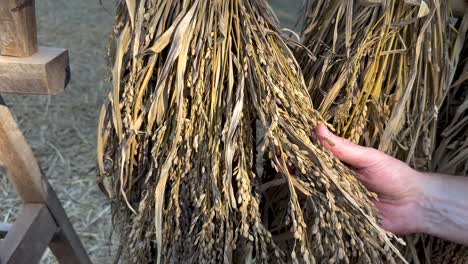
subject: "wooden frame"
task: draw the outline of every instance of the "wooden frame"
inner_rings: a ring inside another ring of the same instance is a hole
[[[0,56],[0,92],[7,93],[38,94],[54,94],[62,92],[69,78],[69,69],[68,64],[69,62],[68,51],[64,49],[39,47],[38,52],[28,57],[22,57]]]
[[[35,11],[35,0],[1,0],[0,5],[0,17],[1,21],[0,26],[0,31],[3,35],[0,39],[0,55],[8,56],[27,57],[37,52],[37,41]]]
[[[58,227],[47,208],[44,204],[26,204],[18,218],[18,219],[6,235],[2,243],[0,258],[0,263],[7,263],[11,262],[18,263],[28,263],[32,260],[40,260],[43,253],[57,231]]]
[[[38,263],[48,246],[60,263],[83,264],[92,263],[54,191],[41,171],[30,147],[16,123],[9,109],[5,104],[0,95],[0,165],[5,168],[7,177],[24,203],[23,209],[14,224],[0,224],[0,264],[7,264]],[[52,94],[63,91],[69,78],[68,52],[62,49],[48,48],[37,48],[34,7],[34,0],[0,0],[0,67],[0,92],[21,93]]]

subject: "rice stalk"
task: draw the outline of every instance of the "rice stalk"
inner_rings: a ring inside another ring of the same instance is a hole
[[[460,176],[468,176],[468,88],[468,42],[465,41],[460,63],[457,68],[456,74],[450,90],[441,109],[439,122],[438,126],[441,132],[438,134],[437,147],[434,156],[434,166],[433,171]],[[432,263],[451,264],[464,264],[468,263],[468,247],[460,245],[431,237],[427,237],[422,241],[426,246],[431,245],[430,249],[432,252],[430,259]]]
[[[265,0],[128,0],[119,2],[113,39],[110,51],[113,71],[112,79],[113,87],[108,103],[103,106],[99,129],[98,150],[99,184],[112,201],[115,228],[119,231],[121,243],[119,259],[127,263],[290,263],[393,263],[402,258],[392,243],[396,238],[377,226],[371,201],[376,195],[368,192],[357,180],[355,174],[320,145],[312,130],[324,120],[313,106],[299,66],[280,31],[274,15]],[[259,137],[259,130],[265,131],[262,147],[263,159],[256,159],[255,139]],[[258,174],[256,168],[264,165],[264,173]]]
[[[468,43],[464,42],[464,54],[460,57],[464,60],[459,64],[458,69],[450,90],[446,98],[440,114],[444,118],[440,118],[438,126],[441,132],[439,136],[436,149],[434,153],[434,166],[433,171],[461,176],[468,176],[468,88]]]
[[[363,1],[318,1],[310,1],[303,34],[304,45],[318,57],[317,61],[312,62],[304,49],[299,49],[297,55],[314,103],[319,111],[336,129],[338,134],[363,145],[375,147],[406,162],[415,168],[426,170],[433,167],[432,156],[434,149],[439,110],[449,90],[461,50],[460,42],[464,43],[466,28],[460,20],[453,17],[446,2],[437,0],[423,1],[416,5],[411,1],[372,1],[379,4],[363,5]]]
[[[360,144],[377,148],[406,162],[415,169],[465,174],[467,151],[466,144],[466,116],[461,102],[458,115],[450,115],[440,111],[444,101],[465,92],[455,88],[461,85],[452,85],[467,31],[468,15],[461,18],[454,17],[446,1],[431,0],[421,1],[327,1],[309,1],[303,33],[304,45],[318,57],[313,63],[304,49],[298,49],[296,53],[314,104],[325,119],[333,124],[338,134]],[[405,255],[411,263],[430,263],[433,245],[444,242],[425,236],[415,236],[408,239]],[[443,119],[448,126],[443,130],[440,125]]]

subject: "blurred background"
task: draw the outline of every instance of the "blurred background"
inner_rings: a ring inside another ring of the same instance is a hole
[[[36,0],[36,8],[38,23],[39,45],[64,48],[69,49],[72,74],[71,82],[64,93],[56,96],[20,95],[2,95],[17,119],[20,127],[29,141],[41,165],[42,169],[56,191],[94,263],[105,264],[113,262],[117,244],[111,233],[110,205],[95,183],[95,155],[98,117],[101,106],[110,88],[106,54],[110,35],[113,26],[114,0],[79,0],[75,1],[65,0]],[[13,222],[21,206],[11,186],[2,172],[0,172],[0,222]],[[271,4],[281,22],[283,27],[293,29],[305,0],[270,0]],[[56,263],[53,257],[48,251],[43,259],[42,263]]]

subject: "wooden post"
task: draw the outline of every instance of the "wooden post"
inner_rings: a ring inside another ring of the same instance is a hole
[[[37,50],[37,40],[35,12],[35,0],[0,0],[0,55],[22,57],[26,57],[34,54]]]
[[[29,145],[26,141],[22,133],[17,126],[16,122],[10,112],[6,105],[5,106],[0,98],[0,160],[6,171],[7,176],[15,188],[21,199],[26,202],[35,203],[45,203],[47,200],[47,184],[41,173],[40,169],[35,159],[32,151]]]

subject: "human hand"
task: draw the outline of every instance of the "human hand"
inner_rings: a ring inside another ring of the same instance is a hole
[[[406,234],[426,231],[425,220],[425,204],[424,193],[421,187],[422,183],[421,174],[411,168],[403,162],[375,149],[364,147],[354,144],[347,140],[339,137],[330,132],[324,125],[319,125],[314,131],[323,145],[343,162],[347,164],[356,172],[359,179],[368,190],[374,192],[378,195],[378,199],[375,203],[380,219],[379,224],[386,230],[398,234]]]

